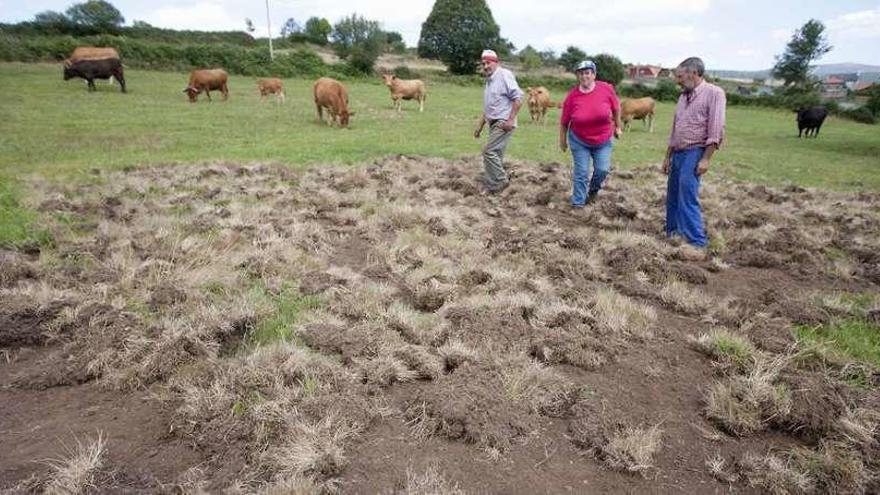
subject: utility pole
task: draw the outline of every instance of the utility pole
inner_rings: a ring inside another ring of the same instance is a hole
[[[266,0],[267,22],[267,28],[268,30],[269,42],[270,60],[274,60],[274,56],[272,40],[271,26],[271,22],[269,10],[269,2],[270,1]]]

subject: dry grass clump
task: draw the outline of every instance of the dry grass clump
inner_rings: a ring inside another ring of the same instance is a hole
[[[456,483],[449,483],[436,466],[430,466],[422,472],[416,472],[409,468],[407,469],[406,482],[404,489],[405,495],[464,495],[467,493],[460,489]]]
[[[233,427],[244,432],[258,443],[270,441],[283,430],[291,412],[327,397],[346,396],[356,377],[332,358],[286,344],[278,343],[255,349],[252,353],[227,361],[218,363],[204,376],[196,376],[174,380],[173,386],[182,402],[177,411],[186,424],[191,425],[199,436],[208,437]],[[349,401],[352,416],[366,413],[357,409],[363,405],[355,401]]]
[[[748,370],[757,358],[757,351],[747,337],[735,334],[722,327],[717,327],[701,335],[692,341],[696,348],[712,358],[723,368],[733,368],[738,371],[743,372]]]
[[[771,360],[758,360],[747,375],[729,377],[712,385],[706,399],[706,415],[726,431],[735,435],[743,435],[762,430],[770,422],[783,420],[791,409],[791,396],[786,386],[777,382],[779,372],[786,366],[787,358],[782,357]]]
[[[478,352],[460,341],[456,340],[449,340],[436,350],[443,360],[446,372],[451,372],[464,364],[477,362],[479,358]]]
[[[397,290],[389,285],[367,281],[362,285],[349,288],[335,288],[329,291],[328,308],[337,314],[354,319],[380,319],[388,307],[395,299]]]
[[[394,301],[385,312],[384,319],[390,327],[399,332],[406,341],[414,344],[437,345],[444,339],[446,332],[446,326],[440,317],[433,313],[420,312],[407,305]]]
[[[330,480],[340,473],[346,462],[344,447],[361,429],[358,425],[352,424],[328,414],[318,421],[308,421],[294,415],[289,417],[285,434],[280,442],[266,450],[260,457],[262,468],[273,474],[280,481],[307,477],[317,481]]]
[[[603,287],[596,291],[590,301],[593,312],[600,327],[610,331],[614,334],[622,334],[644,339],[652,337],[653,333],[651,328],[657,317],[656,312],[653,308],[638,302],[609,288]]]
[[[585,390],[557,372],[536,361],[521,358],[513,360],[503,374],[502,381],[504,385],[505,394],[511,401],[524,401],[533,412],[552,417],[566,417],[571,411],[572,407],[582,399],[586,394]]]
[[[65,458],[53,459],[46,461],[50,468],[50,472],[42,479],[36,484],[42,488],[43,493],[54,494],[67,494],[74,495],[94,492],[98,490],[97,483],[102,474],[102,469],[106,468],[106,438],[99,432],[96,438],[82,442],[77,438],[75,448],[69,449]]]
[[[762,456],[748,454],[742,462],[741,469],[751,485],[775,494],[789,494],[864,493],[877,476],[867,466],[859,453],[838,442],[823,441],[816,450],[798,447],[781,454],[769,454]]]
[[[400,382],[407,382],[415,380],[419,378],[419,372],[410,368],[404,361],[392,355],[387,354],[383,354],[373,359],[355,359],[355,364],[364,383],[385,387]]]
[[[794,459],[790,456],[784,458],[777,455],[770,454],[763,456],[748,453],[741,462],[741,467],[751,487],[758,487],[774,495],[806,494],[815,492],[815,484],[808,474],[801,470]]]
[[[687,284],[675,278],[671,278],[660,288],[659,295],[662,302],[679,311],[690,314],[702,314],[708,311],[715,303],[714,299],[707,295],[703,292],[693,289]]]
[[[645,471],[653,467],[653,457],[660,448],[663,434],[659,424],[650,427],[640,426],[627,428],[613,435],[607,445],[603,449],[605,455],[604,459],[611,466],[639,472]]]
[[[653,468],[654,456],[661,448],[663,432],[659,424],[651,426],[640,425],[635,426],[619,421],[610,419],[604,414],[597,417],[592,415],[588,417],[582,417],[571,425],[572,435],[571,439],[577,446],[586,450],[611,468],[632,472],[638,472],[644,475]]]

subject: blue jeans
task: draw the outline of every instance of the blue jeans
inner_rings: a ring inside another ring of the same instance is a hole
[[[573,132],[568,130],[568,140],[573,159],[573,189],[571,199],[571,205],[577,207],[584,206],[589,197],[597,194],[611,168],[612,138],[604,143],[595,146],[586,143],[577,138]],[[590,166],[591,158],[594,166],[594,171],[589,182],[589,193],[587,189],[587,183],[590,173]]]
[[[707,244],[707,237],[704,229],[699,201],[699,195],[700,177],[695,174],[697,166],[704,153],[704,148],[699,147],[673,152],[671,159],[667,185],[666,218],[666,236],[682,235],[689,244],[704,248]]]

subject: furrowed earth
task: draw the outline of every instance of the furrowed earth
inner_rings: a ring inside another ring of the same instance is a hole
[[[54,491],[154,493],[729,493],[875,493],[880,491],[880,376],[871,361],[845,356],[828,345],[797,338],[803,328],[821,329],[841,320],[861,322],[877,333],[880,304],[880,195],[757,186],[709,175],[701,195],[711,243],[707,260],[663,237],[665,180],[654,168],[612,173],[597,201],[581,211],[567,207],[570,172],[566,164],[511,162],[512,185],[500,195],[480,195],[477,159],[445,160],[401,155],[358,167],[287,168],[281,165],[220,163],[95,171],[91,180],[68,184],[35,181],[32,186],[55,243],[41,250],[3,251],[0,262],[0,487],[12,493]]]

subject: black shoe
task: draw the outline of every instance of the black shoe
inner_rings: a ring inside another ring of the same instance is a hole
[[[588,193],[588,198],[587,196],[586,204],[590,204],[594,203],[597,199],[597,197],[599,192],[598,190],[596,191],[592,191]]]
[[[510,181],[502,183],[499,187],[492,189],[487,189],[488,193],[491,194],[498,194],[505,190],[510,185]]]

